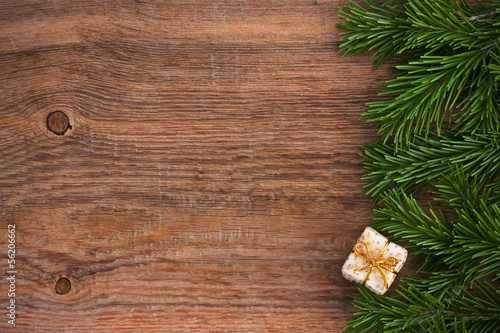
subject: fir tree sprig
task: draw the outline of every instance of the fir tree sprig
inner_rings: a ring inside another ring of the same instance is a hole
[[[467,193],[470,195],[461,197],[462,204],[457,206],[456,202],[446,200],[444,204],[453,209],[453,213],[449,212],[447,217],[440,211],[436,211],[430,206],[428,211],[414,198],[400,191],[392,190],[386,193],[383,200],[384,208],[375,210],[374,227],[391,234],[395,240],[406,243],[409,250],[417,262],[421,263],[420,269],[434,269],[443,265],[462,274],[467,282],[472,282],[494,273],[500,278],[500,207],[499,202],[490,202],[489,197],[489,191],[477,186],[470,186],[471,183],[478,183],[475,179],[468,181],[462,178],[464,174],[462,169],[455,174],[444,178],[435,194],[445,193],[445,197],[453,193]]]
[[[359,295],[352,295],[354,299],[354,306],[357,310],[353,319],[348,320],[348,326],[345,332],[349,333],[360,332],[381,332],[388,333],[411,332],[463,332],[476,333],[497,332],[500,319],[500,292],[488,283],[482,282],[477,284],[475,295],[465,289],[461,293],[449,292],[439,297],[415,287],[411,284],[407,287],[398,289],[398,295],[393,297],[381,296],[371,293],[362,286],[358,286]]]
[[[456,128],[465,132],[480,133],[500,130],[499,86],[497,80],[499,67],[500,43],[500,21],[495,19],[496,7],[500,5],[500,1],[492,1],[492,5],[470,6],[464,1],[436,0],[383,1],[379,7],[370,0],[364,0],[365,7],[351,1],[341,8],[339,16],[346,20],[338,26],[344,30],[339,48],[344,55],[349,56],[372,50],[376,68],[389,59],[395,59],[399,63],[394,67],[395,78],[385,82],[385,88],[382,94],[393,98],[371,103],[362,116],[367,122],[376,122],[380,134],[384,142],[392,141],[398,146],[407,145],[415,134],[424,136],[434,127],[439,133],[444,123],[455,124]]]
[[[426,137],[416,136],[412,143],[405,147],[398,149],[394,146],[380,141],[372,142],[363,147],[365,160],[364,165],[365,174],[363,178],[371,181],[365,188],[365,193],[371,195],[374,201],[379,201],[382,194],[392,188],[402,190],[408,193],[415,193],[434,184],[437,177],[450,173],[458,167],[468,172],[470,176],[476,177],[480,184],[484,184],[500,176],[500,132],[491,132],[487,134],[475,134],[463,135],[450,130],[440,136],[435,135]]]

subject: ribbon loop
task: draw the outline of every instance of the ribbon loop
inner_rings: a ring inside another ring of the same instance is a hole
[[[389,257],[384,259],[380,259],[389,244],[388,240],[380,252],[377,257],[372,257],[369,252],[368,247],[364,241],[358,241],[354,246],[353,252],[358,256],[368,261],[370,263],[363,267],[359,268],[355,270],[355,274],[359,274],[363,271],[368,270],[367,276],[365,278],[362,284],[364,285],[368,279],[372,271],[376,268],[380,273],[384,281],[386,288],[389,288],[389,286],[386,275],[383,270],[385,270],[393,273],[395,268],[399,262],[399,260],[393,257]],[[365,247],[365,251],[364,253],[357,250],[358,243]]]

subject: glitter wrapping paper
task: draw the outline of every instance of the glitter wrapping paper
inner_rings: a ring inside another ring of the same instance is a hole
[[[386,238],[371,227],[367,227],[357,241],[351,253],[346,260],[342,268],[342,275],[348,280],[363,284],[370,290],[376,294],[383,295],[389,288],[399,271],[406,261],[408,252],[405,248],[394,243],[390,242]]]

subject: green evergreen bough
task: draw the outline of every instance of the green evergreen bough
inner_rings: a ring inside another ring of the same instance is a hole
[[[500,63],[500,0],[487,3],[445,0],[374,1],[349,1],[340,11],[342,34],[339,50],[347,57],[372,50],[375,69],[389,59],[396,65],[391,68],[395,76],[383,85],[383,100],[369,104],[361,119],[374,123],[380,138],[363,146],[365,177],[370,182],[364,190],[379,206],[375,211],[373,227],[391,236],[391,240],[405,244],[418,274],[403,279],[394,296],[379,296],[358,285],[359,295],[353,295],[356,313],[347,323],[346,332],[500,332]],[[432,204],[417,199],[422,195],[432,198]]]
[[[391,140],[398,145],[408,142],[414,134],[425,134],[434,126],[439,133],[446,119],[453,118],[459,132],[484,133],[500,130],[500,107],[497,102],[499,95],[497,78],[500,68],[499,44],[500,22],[496,14],[496,7],[483,5],[471,6],[464,1],[439,0],[425,1],[400,1],[396,0],[382,1],[382,5],[378,7],[371,1],[365,0],[365,7],[350,1],[339,13],[346,21],[338,26],[344,30],[340,51],[345,55],[349,56],[375,49],[373,57],[377,66],[389,59],[399,58],[401,63],[394,67],[395,78],[387,82],[383,94],[396,96],[384,101],[371,103],[362,117],[368,121],[377,121],[380,133],[384,141]],[[500,1],[492,1],[496,6],[500,6]]]

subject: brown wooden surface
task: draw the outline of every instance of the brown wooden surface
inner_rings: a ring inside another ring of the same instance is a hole
[[[357,237],[370,222],[371,204],[362,194],[360,145],[375,135],[359,118],[366,102],[375,99],[378,90],[372,87],[387,75],[383,69],[373,73],[368,55],[344,59],[333,49],[340,39],[336,7],[345,1],[214,0],[206,1],[129,0],[111,1],[66,1],[4,0],[0,2],[0,199],[1,210],[0,260],[0,332],[341,332],[352,311],[347,293],[355,292],[355,286],[343,279],[339,270]],[[16,327],[7,324],[7,225],[17,224]],[[64,111],[72,128],[58,136],[47,129],[47,116],[54,111]],[[71,289],[65,294],[56,283],[63,276],[71,282]]]

